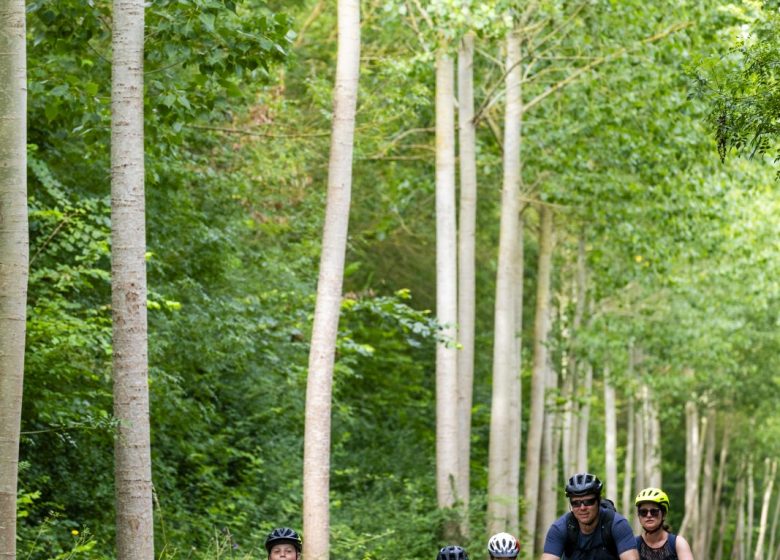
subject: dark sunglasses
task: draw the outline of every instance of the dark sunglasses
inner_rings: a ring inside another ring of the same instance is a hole
[[[661,509],[655,508],[649,508],[651,509],[643,508],[639,508],[637,511],[639,517],[644,517],[649,516],[653,517],[657,517],[661,514]]]
[[[590,507],[597,503],[597,498],[588,498],[590,499],[574,500],[570,500],[570,504],[572,508],[578,508],[582,506]]]

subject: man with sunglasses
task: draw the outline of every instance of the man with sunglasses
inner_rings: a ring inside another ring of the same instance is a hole
[[[602,506],[601,492],[603,487],[601,482],[595,475],[588,473],[578,473],[571,477],[565,487],[565,494],[569,501],[570,511],[559,518],[549,528],[545,540],[542,560],[558,560],[562,558],[569,560],[639,560],[635,539],[631,528],[627,520],[611,508]]]
[[[669,509],[670,502],[666,493],[658,488],[645,488],[636,496],[635,503],[640,523],[644,533],[636,538],[639,555],[642,560],[693,560],[692,552],[689,544],[684,538],[669,531],[669,527],[665,522]]]

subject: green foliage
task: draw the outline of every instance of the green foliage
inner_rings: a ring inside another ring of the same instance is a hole
[[[776,162],[780,155],[777,151],[778,129],[777,121],[780,114],[780,99],[777,94],[778,84],[777,66],[780,59],[780,40],[777,33],[779,19],[775,2],[746,2],[732,6],[733,26],[738,29],[748,28],[750,31],[735,31],[736,36],[733,48],[719,59],[709,58],[691,72],[695,80],[697,94],[708,101],[711,109],[709,123],[717,142],[717,150],[722,162],[732,150],[737,155],[753,158],[757,156],[774,155]]]

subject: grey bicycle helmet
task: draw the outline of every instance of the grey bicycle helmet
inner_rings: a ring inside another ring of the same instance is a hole
[[[265,547],[269,555],[273,546],[278,544],[287,543],[292,544],[299,554],[302,550],[302,541],[297,532],[290,528],[284,527],[273,529],[268,535],[265,541]]]
[[[437,555],[437,560],[468,560],[468,556],[466,552],[462,547],[455,545],[449,545],[449,546],[442,547]]]
[[[494,535],[489,539],[488,546],[488,551],[491,556],[495,558],[514,558],[518,556],[519,552],[519,542],[513,535],[503,532]]]
[[[594,494],[598,497],[600,497],[603,486],[601,481],[595,475],[588,473],[579,473],[572,476],[569,480],[565,488],[565,493],[567,497],[576,496],[580,496],[590,494]]]

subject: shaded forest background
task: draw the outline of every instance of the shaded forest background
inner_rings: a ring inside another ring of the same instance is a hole
[[[765,488],[764,459],[777,460],[778,334],[778,193],[771,142],[759,133],[717,134],[721,116],[752,123],[733,101],[728,78],[754,56],[749,31],[770,17],[760,3],[594,1],[579,4],[541,3],[538,26],[568,30],[548,44],[526,45],[535,65],[523,92],[530,101],[589,63],[593,65],[524,116],[523,181],[526,203],[522,394],[529,394],[539,206],[554,209],[557,243],[554,256],[552,362],[563,377],[574,348],[596,371],[592,393],[549,392],[550,409],[590,403],[588,469],[601,474],[605,464],[602,389],[606,370],[618,391],[618,464],[625,462],[629,396],[647,384],[660,413],[663,487],[672,498],[672,525],[681,524],[686,500],[686,405],[716,412],[717,434],[730,433],[730,454],[724,466],[722,554],[738,554],[739,509],[758,518],[760,503],[738,498],[739,480]],[[261,557],[263,536],[274,525],[300,527],[303,419],[307,356],[324,204],[335,48],[335,11],[324,1],[155,0],[147,6],[146,79],[146,140],[150,379],[156,551],[161,558]],[[350,231],[334,390],[331,490],[332,555],[336,558],[433,558],[446,516],[436,506],[434,387],[435,353],[434,90],[433,53],[442,37],[454,45],[468,23],[477,31],[476,96],[481,112],[478,130],[477,331],[472,440],[469,550],[483,551],[491,390],[492,338],[502,163],[502,15],[513,10],[510,4],[428,4],[364,1],[363,42]],[[106,1],[28,1],[30,276],[20,474],[20,558],[112,557],[114,518],[109,222],[110,6]],[[589,301],[584,327],[571,339],[579,242],[586,247]],[[754,157],[731,158],[731,149]]]

